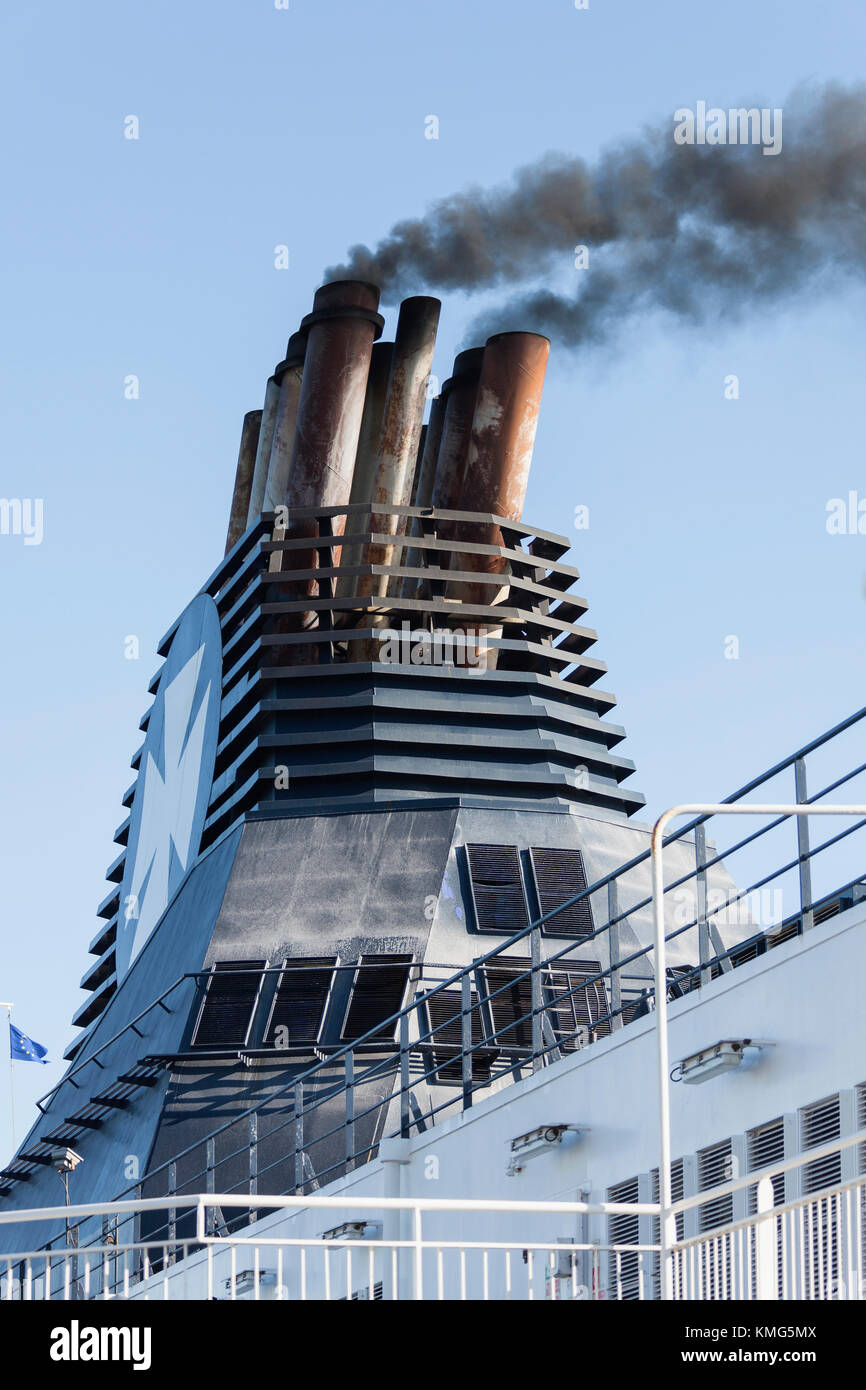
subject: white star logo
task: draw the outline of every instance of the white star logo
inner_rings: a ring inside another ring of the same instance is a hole
[[[164,706],[163,755],[164,776],[149,750],[141,774],[142,809],[131,888],[125,918],[136,922],[129,958],[130,965],[146,942],[169,902],[173,848],[183,872],[187,870],[198,793],[203,747],[212,683],[207,685],[194,722],[190,725],[192,707],[205,648],[202,644],[165,689]]]

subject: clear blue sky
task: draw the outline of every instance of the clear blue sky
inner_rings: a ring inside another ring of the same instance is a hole
[[[3,614],[1,998],[14,1000],[16,1022],[59,1057],[66,1042],[118,824],[159,637],[221,557],[242,413],[261,404],[265,381],[329,263],[445,194],[472,182],[493,183],[550,148],[592,156],[694,102],[780,106],[797,82],[862,77],[866,10],[854,0],[740,0],[685,7],[680,0],[593,0],[583,13],[569,0],[291,0],[288,12],[268,0],[6,1],[2,22],[2,371],[2,496],[45,499],[43,545],[0,535]],[[680,799],[715,799],[863,703],[866,538],[826,534],[825,502],[866,485],[863,462],[864,290],[854,285],[842,295],[794,300],[782,311],[698,331],[659,321],[636,323],[603,355],[573,359],[554,351],[526,514],[536,524],[569,531],[576,504],[590,505],[590,530],[573,534],[584,593],[628,741],[651,812]],[[437,372],[443,377],[473,306],[459,295],[445,300]],[[32,1103],[61,1069],[17,1066],[19,1136],[32,1117]],[[0,1149],[11,1148],[6,1099],[0,1106]],[[274,245],[289,245],[290,270],[274,270]],[[723,399],[726,374],[740,376],[740,400]],[[139,116],[140,140],[123,139],[124,117]],[[140,377],[140,400],[124,400],[124,377]],[[426,115],[439,115],[440,140],[424,140]],[[141,660],[124,660],[126,636],[140,638]],[[724,639],[739,636],[740,660],[725,660]]]

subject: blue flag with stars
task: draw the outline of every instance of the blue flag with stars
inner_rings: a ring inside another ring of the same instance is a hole
[[[28,1037],[10,1022],[10,1055],[13,1060],[33,1061],[48,1064],[46,1056],[47,1048],[36,1042]]]

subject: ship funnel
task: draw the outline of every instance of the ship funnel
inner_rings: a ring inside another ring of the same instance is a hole
[[[306,335],[299,331],[289,339],[284,360],[275,368],[274,379],[278,385],[278,397],[264,497],[264,510],[271,511],[285,504],[287,495],[289,471],[295,435],[306,346]]]
[[[250,494],[247,522],[247,526],[251,525],[260,515],[263,510],[271,449],[279,397],[279,384],[275,377],[270,377],[267,383]]]
[[[484,352],[466,464],[460,495],[460,509],[497,515],[516,522],[521,520],[531,462],[550,343],[545,336],[524,332],[500,333],[489,339]],[[459,538],[493,546],[503,545],[501,529],[491,522],[458,527]],[[491,604],[497,589],[489,584],[455,585],[455,596],[470,604]],[[491,574],[502,573],[506,564],[500,557],[475,554],[462,558],[456,567]]]
[[[315,295],[313,311],[302,322],[301,328],[307,332],[307,346],[288,481],[287,500],[289,507],[342,506],[349,502],[373,344],[385,324],[377,311],[379,292],[374,286],[354,281],[337,281],[321,287]]]
[[[405,518],[399,518],[390,511],[375,512],[377,504],[385,508],[410,505],[427,391],[432,365],[441,304],[438,299],[424,296],[407,298],[401,305],[394,345],[371,497],[374,511],[370,530],[395,535],[406,533]],[[386,566],[393,563],[395,545],[375,543],[368,548],[367,563]],[[386,594],[389,586],[388,575],[363,576],[360,593]]]
[[[248,526],[248,516],[256,455],[263,411],[257,410],[246,413],[243,423],[226,543],[225,554],[229,552]]]
[[[458,354],[454,362],[452,376],[443,384],[444,415],[430,502],[434,508],[449,510],[460,509],[470,441],[484,353],[483,348],[471,348]]]

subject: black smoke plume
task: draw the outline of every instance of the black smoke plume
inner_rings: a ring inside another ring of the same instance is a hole
[[[398,222],[376,247],[353,246],[345,264],[327,270],[327,278],[361,278],[381,285],[386,302],[426,289],[481,291],[504,285],[521,288],[471,326],[474,339],[507,326],[534,329],[572,347],[601,340],[637,311],[662,309],[695,323],[720,314],[733,317],[760,304],[780,301],[814,281],[833,282],[842,274],[863,277],[866,263],[866,88],[833,85],[798,93],[783,106],[782,149],[767,155],[759,144],[676,144],[673,121],[605,153],[592,165],[578,158],[554,153],[517,172],[508,187],[467,189],[433,205],[424,217]],[[588,269],[572,269],[577,246],[589,248]],[[569,275],[575,289],[561,290]]]

